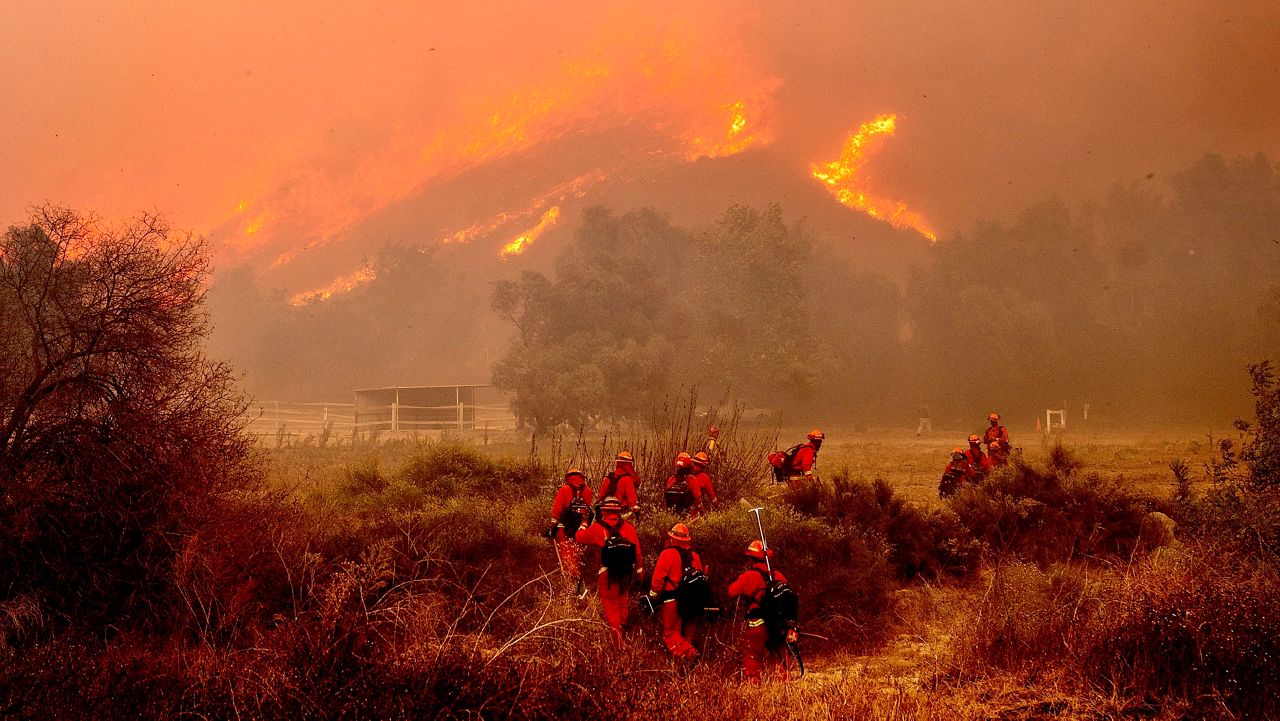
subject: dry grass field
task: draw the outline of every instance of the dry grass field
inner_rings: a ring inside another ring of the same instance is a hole
[[[979,564],[894,579],[893,562],[836,588],[863,599],[851,617],[821,615],[825,624],[807,629],[830,638],[809,641],[808,675],[786,686],[746,689],[736,680],[735,629],[719,626],[704,639],[707,662],[688,678],[670,677],[653,622],[640,621],[631,629],[631,662],[649,670],[667,693],[688,693],[690,682],[699,686],[698,712],[715,707],[713,717],[942,719],[955,718],[1180,718],[1231,713],[1218,697],[1198,701],[1179,695],[1163,698],[1143,685],[1109,686],[1100,673],[1081,671],[1108,643],[1101,635],[1120,631],[1118,615],[1134,598],[1203,561],[1196,551],[1156,566],[1133,553],[1131,536],[1118,547],[1025,561],[1026,548],[988,557]],[[326,515],[396,513],[415,504],[433,504],[429,491],[404,484],[421,466],[422,455],[453,447],[465,448],[500,465],[537,461],[542,478],[509,490],[492,489],[471,505],[478,515],[496,498],[507,498],[507,520],[517,534],[537,526],[564,465],[581,465],[596,475],[625,434],[543,442],[540,447],[513,435],[489,439],[488,445],[456,445],[461,441],[423,438],[337,449],[291,448],[266,450],[271,484]],[[817,502],[810,512],[829,519],[847,497],[863,504],[865,497],[841,495],[841,483],[883,480],[906,511],[882,511],[933,528],[964,509],[937,499],[937,480],[951,447],[963,444],[965,432],[942,432],[920,439],[907,429],[872,431],[831,427],[818,462],[826,487],[835,482],[836,500],[806,499],[767,484],[748,483],[715,514],[694,524],[694,534],[712,545],[737,544],[751,537],[745,509],[762,501],[784,555],[812,596],[833,567],[884,563],[884,557],[796,552],[809,521],[788,508]],[[1013,436],[1027,468],[1052,468],[1061,461],[1058,443],[1068,447],[1078,468],[1075,494],[1088,493],[1091,485],[1105,487],[1100,505],[1138,502],[1129,520],[1107,516],[1134,533],[1143,508],[1168,506],[1177,485],[1168,464],[1176,458],[1188,462],[1196,494],[1212,486],[1203,470],[1213,445],[1207,434],[1156,432],[1121,434],[1077,433]],[[760,449],[803,437],[804,429],[740,428],[736,430]],[[653,511],[640,521],[642,537],[653,544],[673,518]],[[591,597],[560,612],[597,626],[597,603]],[[536,576],[555,567],[550,547],[542,549],[535,567],[504,569],[508,574]],[[892,543],[911,543],[899,523],[891,519],[880,527]],[[865,508],[847,522],[874,528]],[[643,477],[661,476],[665,468],[640,468]]]

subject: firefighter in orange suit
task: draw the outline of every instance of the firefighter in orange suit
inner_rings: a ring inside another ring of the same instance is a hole
[[[607,496],[600,505],[600,517],[591,526],[578,530],[575,537],[577,543],[601,548],[601,566],[597,578],[598,591],[605,618],[616,646],[623,645],[622,628],[626,624],[629,608],[629,593],[633,580],[643,572],[640,542],[635,527],[623,517],[623,506],[617,498]]]
[[[754,540],[746,548],[745,553],[751,565],[728,587],[729,598],[745,598],[748,603],[746,615],[747,627],[741,638],[743,672],[745,680],[753,684],[759,684],[766,663],[777,670],[784,680],[787,676],[788,657],[786,648],[769,648],[769,633],[759,612],[761,599],[766,589],[766,580],[770,572],[766,559],[766,552],[772,561],[773,551],[764,549],[759,540]],[[779,583],[786,583],[786,577],[775,567],[772,571],[772,579]]]
[[[985,433],[983,441],[989,446],[992,441],[998,440],[1003,447],[1007,449],[1010,448],[1010,444],[1009,435],[1006,427],[1001,424],[1001,416],[994,412],[989,415],[989,426]]]
[[[989,416],[990,425],[984,434],[984,441],[987,445],[987,451],[991,458],[993,465],[1002,466],[1007,464],[1011,448],[1007,427],[1001,424],[1000,414],[992,412]]]
[[[706,452],[700,451],[692,456],[691,460],[693,473],[689,483],[695,498],[695,508],[694,515],[706,515],[718,502],[713,483],[707,470],[709,463],[709,458]]]
[[[615,469],[608,474],[602,479],[597,496],[602,499],[612,496],[618,500],[622,507],[622,514],[624,518],[630,518],[632,514],[637,508],[637,501],[636,488],[638,484],[638,477],[634,468],[634,458],[630,452],[624,450],[618,453],[615,459]]]
[[[820,429],[813,429],[806,435],[807,441],[797,450],[792,464],[792,473],[791,482],[813,479],[817,454],[825,438],[825,434]]]
[[[579,591],[584,590],[581,581],[582,548],[573,540],[577,530],[591,520],[592,491],[587,485],[585,475],[579,470],[573,467],[564,475],[564,482],[558,490],[552,508],[548,534],[556,548],[562,571],[567,577],[579,582]]]
[[[650,598],[661,605],[660,611],[662,622],[664,644],[675,659],[688,662],[697,656],[697,651],[693,644],[697,620],[684,620],[679,614],[675,593],[681,582],[687,565],[707,573],[700,556],[692,550],[689,529],[684,523],[677,523],[669,530],[666,548],[658,555],[650,586]]]
[[[1009,449],[1004,443],[997,439],[993,439],[989,442],[988,449],[988,454],[994,467],[1007,465],[1009,461]]]
[[[964,451],[960,448],[954,448],[951,454],[951,461],[945,468],[939,487],[939,496],[945,498],[955,494],[964,484],[975,482],[974,472]]]
[[[975,434],[971,434],[968,439],[969,446],[969,450],[965,452],[966,457],[972,468],[975,482],[981,482],[990,473],[993,468],[993,464],[991,458],[982,451],[980,437]]]

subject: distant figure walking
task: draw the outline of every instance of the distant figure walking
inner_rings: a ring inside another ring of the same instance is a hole
[[[918,424],[915,435],[919,437],[925,432],[931,435],[934,433],[931,421],[931,414],[929,405],[922,403],[917,406]]]

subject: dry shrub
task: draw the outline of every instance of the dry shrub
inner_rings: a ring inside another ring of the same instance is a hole
[[[1087,572],[1075,566],[1056,565],[1046,570],[1025,562],[1011,562],[996,566],[980,599],[957,626],[959,632],[954,641],[954,671],[962,676],[981,676],[996,670],[1024,673],[1033,678],[1047,667],[1057,663],[1082,645],[1081,638],[1088,622],[1102,605],[1102,583],[1090,579]]]
[[[351,495],[357,495],[369,493],[378,493],[385,490],[389,481],[382,472],[377,457],[369,457],[346,466],[343,473],[344,479],[342,490]]]
[[[784,497],[789,505],[801,513],[821,518],[836,526],[855,526],[884,540],[890,548],[890,561],[900,579],[909,580],[919,576],[935,578],[942,574],[965,575],[974,570],[980,557],[980,547],[950,509],[922,509],[900,498],[890,485],[880,479],[871,482],[851,477],[847,469],[843,469],[827,481],[805,483],[788,489]]]
[[[1273,570],[1205,548],[1196,556],[1168,558],[1133,569],[1108,613],[1098,619],[1091,631],[1092,645],[1080,654],[1083,673],[1121,694],[1171,696],[1191,701],[1207,715],[1233,714],[1238,718],[1271,718],[1280,711],[1275,689],[1280,679],[1280,579]]]
[[[464,497],[504,500],[523,498],[538,493],[540,484],[549,473],[531,461],[492,460],[475,446],[461,441],[444,440],[439,442],[422,444],[419,450],[398,475],[401,481],[418,488],[432,498]]]
[[[965,487],[947,502],[974,537],[998,554],[1017,556],[1043,565],[1083,557],[1117,556],[1129,557],[1139,537],[1143,517],[1158,506],[1154,500],[1140,496],[1129,489],[1122,478],[1106,479],[1093,474],[1081,475],[1079,461],[1060,445],[1051,449],[1046,467],[1036,467],[1017,459],[1013,465],[998,470],[980,484]]]

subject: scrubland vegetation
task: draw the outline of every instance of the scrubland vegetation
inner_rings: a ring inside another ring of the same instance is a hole
[[[1248,427],[1243,443],[1220,448],[1208,492],[1158,497],[1132,492],[1122,479],[1094,475],[1063,446],[1018,463],[943,503],[907,503],[887,483],[836,470],[820,484],[785,492],[768,485],[762,472],[721,489],[722,508],[693,524],[694,536],[721,590],[741,567],[740,548],[756,529],[745,507],[762,502],[778,561],[803,596],[802,621],[809,672],[801,681],[749,689],[738,680],[734,610],[703,634],[704,663],[682,674],[665,657],[652,619],[635,618],[625,653],[610,649],[594,600],[572,599],[539,530],[563,465],[600,466],[593,441],[562,442],[555,465],[512,446],[487,450],[460,440],[400,441],[377,447],[261,451],[265,482],[224,495],[198,528],[175,537],[171,555],[153,569],[157,581],[93,615],[64,605],[66,596],[116,572],[111,564],[82,564],[76,588],[30,585],[3,604],[2,708],[8,717],[64,717],[92,710],[98,717],[445,718],[536,718],[694,715],[710,718],[1263,718],[1273,715],[1280,589],[1273,541],[1280,530],[1267,449],[1278,425]],[[655,509],[657,465],[641,487],[641,536],[649,566],[672,516]],[[676,418],[669,432],[646,439],[656,454],[691,430]],[[1276,385],[1262,374],[1258,417],[1276,400]],[[727,442],[723,464],[751,466],[733,450],[754,444]],[[1181,524],[1174,540],[1149,512],[1164,512]],[[69,539],[81,532],[74,516],[61,517]],[[151,613],[121,613],[144,604]]]
[[[573,464],[597,478],[617,448],[633,450],[641,471],[639,530],[649,568],[673,516],[657,509],[659,483],[674,452],[700,443],[705,423],[692,396],[654,407],[648,420],[611,435],[542,433],[532,442],[485,448],[448,438],[349,447],[256,449],[239,430],[243,408],[229,368],[202,355],[204,264],[201,246],[150,219],[110,231],[64,210],[44,209],[30,227],[10,229],[0,249],[0,426],[0,716],[19,718],[279,718],[283,719],[652,717],[763,718],[1268,718],[1280,713],[1274,692],[1280,639],[1280,387],[1267,363],[1252,367],[1255,419],[1217,443],[1203,468],[1167,457],[1170,493],[1161,493],[1092,467],[1066,446],[1015,455],[1014,464],[945,501],[904,496],[893,483],[840,463],[839,446],[826,448],[823,481],[787,491],[767,484],[763,455],[777,443],[771,433],[743,422],[741,410],[711,408],[725,433],[713,466],[722,507],[693,523],[693,536],[722,591],[741,565],[741,548],[756,532],[746,508],[763,504],[776,558],[802,596],[801,622],[810,674],[792,683],[745,689],[737,679],[740,612],[732,608],[702,633],[703,662],[689,672],[670,664],[651,621],[636,617],[625,653],[610,648],[594,600],[573,599],[539,530],[564,469]]]

